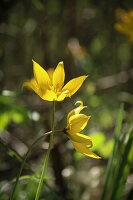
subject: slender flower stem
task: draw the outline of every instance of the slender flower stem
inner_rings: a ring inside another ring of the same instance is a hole
[[[48,163],[50,152],[52,145],[53,137],[54,129],[55,115],[55,103],[53,100],[53,113],[52,128],[52,132],[50,136],[49,146],[48,149],[44,163],[42,172],[39,184],[37,190],[35,200],[39,200],[39,198],[41,190],[43,183],[44,177]]]
[[[22,172],[24,166],[27,158],[29,154],[33,148],[40,140],[46,136],[50,135],[50,133],[53,137],[53,132],[54,131],[50,131],[48,132],[47,132],[39,137],[39,138],[36,139],[34,143],[33,141],[33,143],[29,148],[26,154],[25,155],[22,163],[17,176],[16,179],[16,181],[14,185],[13,190],[9,199],[12,200],[13,200],[17,185]],[[57,130],[55,131],[54,132],[60,132],[63,130]]]

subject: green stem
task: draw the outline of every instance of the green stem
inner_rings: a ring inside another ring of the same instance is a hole
[[[52,132],[50,136],[49,146],[48,149],[44,163],[43,168],[41,175],[40,181],[37,189],[35,200],[39,200],[39,198],[41,190],[43,183],[44,177],[48,163],[50,152],[52,145],[53,137],[54,129],[55,115],[55,103],[53,100],[53,113],[52,128]]]
[[[24,157],[23,161],[19,170],[18,174],[16,178],[16,181],[14,185],[13,190],[9,199],[12,200],[13,200],[16,189],[19,179],[20,176],[22,172],[23,168],[25,164],[25,162],[29,154],[34,146],[35,145],[45,136],[47,136],[51,134],[51,132],[53,136],[53,131],[50,131],[42,135],[38,138],[36,139],[34,143],[30,146],[27,152]],[[59,132],[61,131],[57,131],[55,132]]]

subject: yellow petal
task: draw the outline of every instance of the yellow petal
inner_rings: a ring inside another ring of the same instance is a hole
[[[28,87],[30,89],[34,90],[36,94],[37,93],[43,100],[52,101],[56,101],[57,99],[57,95],[51,90],[43,90],[43,92],[42,94],[42,89],[41,91],[38,87],[38,85],[35,79],[34,78],[29,81],[24,82],[22,86],[23,87]]]
[[[75,105],[79,103],[80,103],[80,107],[79,105],[78,107],[74,109],[69,112],[67,117],[67,121],[68,123],[69,119],[72,115],[79,114],[81,110],[85,108],[86,107],[88,106],[83,106],[83,102],[81,101],[77,101],[75,104]]]
[[[61,93],[58,97],[57,101],[62,101],[66,98],[67,94],[69,91],[64,91],[66,92]]]
[[[78,133],[74,133],[76,134],[69,134],[69,136],[68,136],[72,141],[80,143],[85,143],[87,146],[88,144],[90,149],[93,145],[93,139],[91,137]]]
[[[85,155],[86,156],[98,159],[102,157],[100,157],[98,156],[87,148],[85,143],[79,143],[72,141],[73,145],[76,150],[77,151]]]
[[[62,91],[69,90],[70,94],[69,96],[71,96],[80,88],[84,81],[88,76],[81,76],[77,78],[75,78],[73,79],[68,82],[62,89]]]
[[[57,101],[57,95],[51,90],[46,90],[42,93],[44,94],[40,97],[44,100],[51,101]]]
[[[117,23],[114,25],[116,30],[123,33],[128,34],[126,35],[130,34],[130,29],[125,25],[127,24],[123,24]]]
[[[65,76],[64,67],[63,62],[59,62],[53,74],[53,85],[55,89],[61,88],[59,89],[61,89],[64,84]]]
[[[43,90],[46,89],[50,89],[51,84],[52,84],[47,72],[37,63],[33,60],[32,59],[33,63],[33,66],[34,76],[36,80],[36,82],[37,82],[39,87]]]
[[[37,83],[35,79],[34,78],[30,80],[23,83],[22,88],[25,87],[29,88],[30,89],[35,90],[33,91],[39,95],[39,96],[42,95],[41,90],[39,88]]]
[[[48,74],[51,81],[52,82],[53,82],[53,78],[54,68],[49,68],[47,71]]]
[[[66,128],[67,130],[68,128],[68,133],[72,134],[77,133],[81,131],[86,127],[87,123],[90,118],[90,116],[87,116],[83,114],[77,114],[75,115],[74,115],[69,118],[69,122]]]

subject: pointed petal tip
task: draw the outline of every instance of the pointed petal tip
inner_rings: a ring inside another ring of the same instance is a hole
[[[79,104],[78,103],[82,106],[83,106],[83,102],[81,101],[76,101],[75,105]]]
[[[93,158],[99,159],[103,159],[99,156],[97,155]]]
[[[88,75],[83,75],[76,78],[82,77],[84,80],[89,77],[88,76]]]
[[[101,157],[96,155],[90,155],[92,156],[84,154],[85,155],[92,158],[97,159],[101,159]]]
[[[85,81],[88,77],[88,75],[84,75],[82,76],[84,80]]]
[[[32,59],[33,65],[34,68],[35,64],[40,66],[42,68],[34,59]]]
[[[65,62],[61,61],[57,64],[60,65],[64,70],[64,63]],[[65,72],[64,71],[64,73],[65,73]]]
[[[86,78],[84,79],[88,78],[88,75],[83,76]]]
[[[99,155],[97,159],[102,159]]]
[[[37,63],[36,62],[33,58],[32,61],[33,63]]]
[[[59,64],[63,64],[63,61],[60,61]]]
[[[35,64],[39,64],[34,60],[32,58],[33,68],[35,68]]]
[[[33,65],[34,63],[40,65],[33,59],[32,58]]]
[[[60,61],[57,66],[60,65],[64,68],[64,64],[63,61]]]
[[[101,159],[101,157],[97,155],[93,152],[89,150],[89,155],[87,152],[83,153],[85,155],[92,158],[97,159]]]
[[[91,117],[92,116],[86,116],[87,122],[88,124],[88,122]]]

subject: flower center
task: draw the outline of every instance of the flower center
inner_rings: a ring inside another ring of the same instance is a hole
[[[62,85],[63,87],[64,83],[60,84],[59,82],[54,89],[53,87],[53,91],[58,95],[62,94],[61,93]]]

